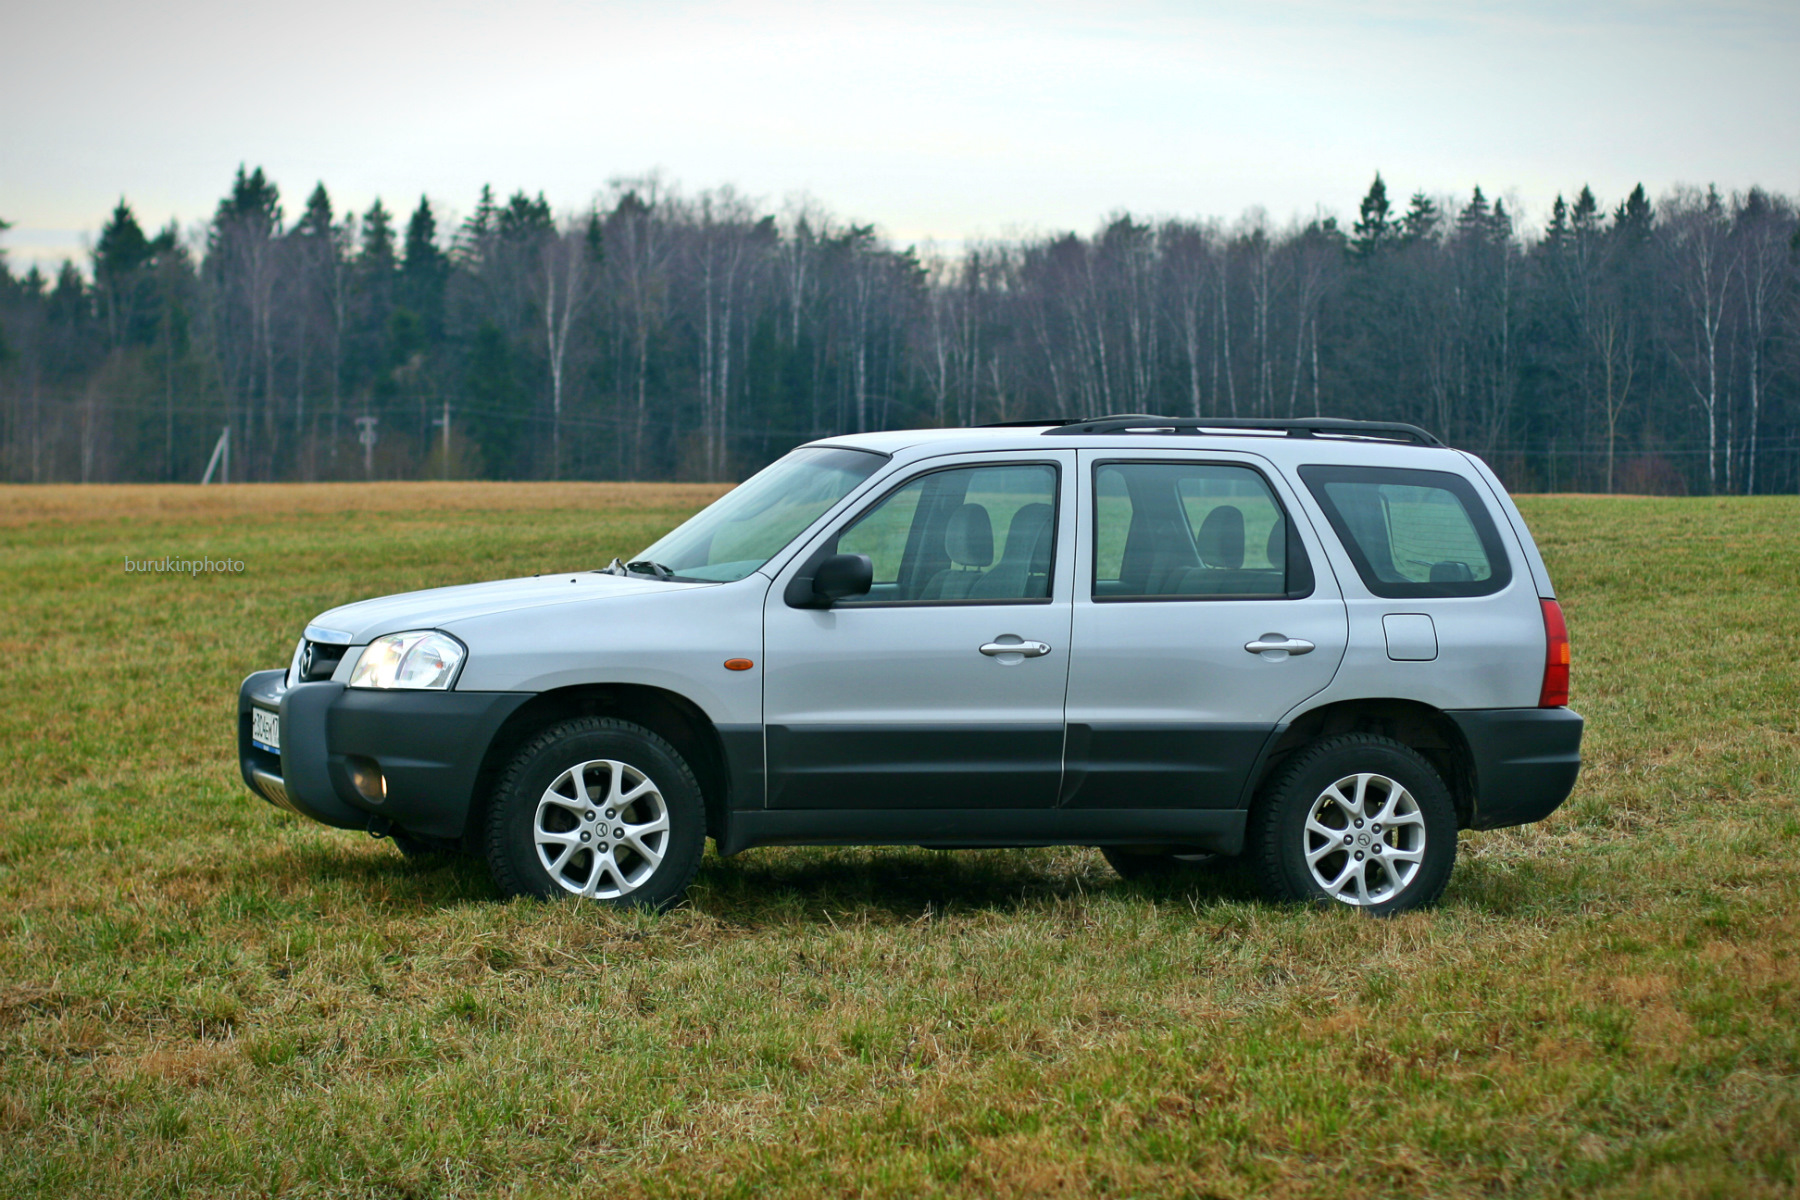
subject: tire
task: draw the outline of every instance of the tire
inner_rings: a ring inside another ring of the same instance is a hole
[[[706,838],[701,792],[691,768],[672,745],[645,728],[615,719],[586,717],[560,722],[533,739],[517,754],[501,781],[486,823],[486,856],[494,882],[504,894],[550,898],[575,896],[616,907],[668,908],[680,900],[698,868]]]
[[[1455,862],[1457,831],[1454,804],[1442,779],[1424,757],[1396,740],[1368,734],[1349,734],[1322,739],[1299,753],[1260,795],[1251,815],[1250,864],[1263,893],[1272,900],[1358,907],[1371,915],[1389,915],[1430,905],[1441,896]]]
[[[1119,876],[1128,881],[1175,879],[1185,875],[1216,875],[1228,871],[1237,861],[1234,857],[1204,852],[1184,853],[1123,847],[1100,847],[1101,855]]]

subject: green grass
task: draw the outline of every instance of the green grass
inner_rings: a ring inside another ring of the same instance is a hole
[[[1589,718],[1588,766],[1571,802],[1540,827],[1470,835],[1441,908],[1387,922],[1255,903],[1231,882],[1126,886],[1086,849],[942,854],[912,850],[763,850],[704,864],[689,905],[661,918],[497,899],[478,863],[406,864],[389,844],[305,824],[248,795],[232,763],[235,685],[247,671],[285,662],[302,621],[330,604],[403,588],[597,564],[638,549],[712,493],[697,488],[397,486],[361,488],[5,489],[0,498],[0,1192],[5,1196],[630,1196],[634,1195],[1793,1196],[1800,1192],[1800,685],[1800,501],[1537,498],[1525,502],[1574,630],[1576,706]],[[123,559],[205,554],[243,559],[241,577],[126,575]]]

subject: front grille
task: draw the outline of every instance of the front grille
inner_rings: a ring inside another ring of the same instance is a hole
[[[347,645],[306,640],[300,650],[295,673],[297,683],[327,680],[331,678],[348,649]]]

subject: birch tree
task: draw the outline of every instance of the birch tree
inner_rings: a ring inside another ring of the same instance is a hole
[[[1690,189],[1679,190],[1665,205],[1662,239],[1685,318],[1670,340],[1670,349],[1703,412],[1706,436],[1706,477],[1709,494],[1718,492],[1718,431],[1722,394],[1719,355],[1728,302],[1739,265],[1730,236],[1729,218],[1715,188],[1702,194]]]

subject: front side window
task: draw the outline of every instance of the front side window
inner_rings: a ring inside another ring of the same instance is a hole
[[[652,545],[633,560],[632,567],[664,568],[673,579],[687,581],[731,582],[753,573],[887,461],[887,456],[868,451],[829,447],[803,447],[777,460]]]
[[[1310,465],[1299,470],[1370,591],[1383,598],[1426,598],[1488,595],[1499,591],[1511,581],[1510,566],[1496,527],[1473,487],[1459,475],[1438,471]]]
[[[1281,598],[1311,594],[1312,578],[1308,562],[1267,482],[1254,469],[1226,464],[1171,462],[1112,462],[1095,467],[1094,596],[1096,600]]]
[[[1058,474],[1048,463],[942,469],[915,477],[888,494],[839,534],[829,552],[868,555],[873,563],[873,585],[868,595],[839,601],[837,606],[1047,601],[1051,595]]]

